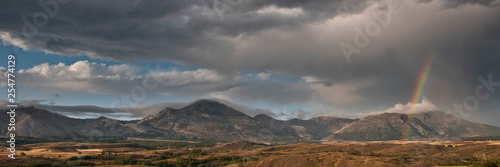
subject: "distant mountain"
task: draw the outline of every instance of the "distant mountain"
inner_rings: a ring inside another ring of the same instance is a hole
[[[103,117],[95,119],[77,119],[69,118],[59,114],[50,112],[46,110],[38,109],[30,107],[18,108],[16,112],[16,119],[15,132],[17,136],[22,136],[58,140],[74,138],[89,138],[111,136],[118,136],[122,137],[129,136],[156,136],[160,135],[165,136],[176,136],[174,131],[161,130],[153,127],[135,125],[137,121],[120,121]],[[2,114],[0,117],[0,126],[2,134],[7,134],[8,132],[7,128],[10,117],[6,114]],[[2,112],[7,112],[7,110],[3,110]]]
[[[349,119],[323,116],[313,118],[308,120],[294,119],[284,121],[275,119],[267,115],[262,114],[251,117],[224,104],[211,100],[201,100],[179,109],[165,108],[157,114],[136,121],[123,121],[102,117],[95,119],[77,119],[69,118],[59,114],[31,107],[18,109],[16,113],[16,135],[21,136],[58,140],[74,138],[91,138],[111,136],[124,137],[147,137],[152,138],[156,137],[169,138],[200,138],[230,141],[236,141],[240,140],[274,142],[286,141],[337,140],[390,140],[407,139],[412,140],[435,139],[443,139],[491,135],[500,135],[500,128],[488,125],[466,121],[441,112],[429,112],[412,115],[389,113],[369,116],[362,119]],[[7,134],[7,128],[9,116],[5,114],[0,114],[0,122],[1,134]]]
[[[390,113],[384,113],[384,114],[368,116],[344,127],[323,140],[355,140],[359,141],[376,140],[396,140],[403,139],[416,140],[439,139],[451,139],[455,138],[488,135],[496,135],[500,134],[500,128],[484,124],[467,121],[439,111],[434,111],[428,112],[408,115],[406,114]]]
[[[330,129],[339,129],[354,120],[348,119],[332,118],[319,122],[315,119],[307,120],[302,120],[294,119],[287,121],[277,120],[269,116],[262,114],[252,117],[242,113],[228,106],[212,100],[200,100],[190,105],[180,109],[167,108],[163,110],[157,115],[148,117],[140,121],[139,124],[146,124],[160,129],[177,131],[177,133],[187,137],[208,138],[213,139],[234,141],[235,140],[268,141],[318,140],[328,136]]]
[[[357,120],[358,119],[353,119],[339,118],[327,116],[321,116],[306,120],[296,119],[292,119],[286,122],[302,137],[311,140],[320,140],[326,137],[347,125]]]
[[[139,122],[139,124],[148,125],[166,130],[173,130],[187,137],[191,137],[206,138],[222,140],[235,140],[242,139],[257,140],[258,136],[256,132],[258,129],[258,122],[252,119],[252,117],[246,115],[227,106],[217,102],[208,100],[202,100],[180,109],[166,108],[156,115],[147,117]]]
[[[22,136],[51,139],[82,138],[88,138],[108,136],[131,137],[156,137],[175,138],[180,137],[195,138],[202,138],[231,141],[241,140],[260,141],[288,141],[319,140],[331,134],[330,131],[338,129],[355,120],[329,117],[306,120],[293,119],[288,121],[277,120],[264,114],[251,117],[224,104],[211,100],[201,100],[179,109],[166,108],[155,115],[149,116],[141,120],[133,121],[120,121],[108,118],[102,117],[95,119],[76,119],[70,118],[45,110],[33,108],[22,108],[18,109],[16,119],[17,119],[16,134]],[[3,129],[2,134],[6,134],[8,115],[0,115],[0,127]]]

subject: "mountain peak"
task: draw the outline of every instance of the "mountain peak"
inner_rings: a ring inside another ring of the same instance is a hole
[[[209,99],[202,99],[197,101],[196,101],[190,105],[208,105],[206,104],[211,105],[225,105],[215,100]]]
[[[214,100],[203,99],[195,102],[181,109],[188,112],[192,112],[200,114],[216,115],[235,116],[247,116],[247,115],[232,108],[224,104]]]
[[[266,114],[257,114],[259,115],[254,116],[254,118],[259,119],[271,119],[273,118]]]
[[[440,139],[449,139],[463,137],[500,134],[500,128],[478,123],[467,121],[445,113],[440,111],[431,111],[427,112],[421,112],[413,114],[397,113],[383,113],[375,115],[371,115],[354,122],[348,125],[326,138],[324,140],[356,140],[360,141],[367,140],[397,140],[405,138],[412,140],[426,140],[439,138]]]
[[[94,119],[97,120],[103,120],[112,119],[104,116],[100,116],[97,118]]]

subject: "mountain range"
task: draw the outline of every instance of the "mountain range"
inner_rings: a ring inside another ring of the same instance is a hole
[[[75,119],[45,110],[32,107],[26,107],[18,108],[16,112],[16,136],[22,136],[58,140],[81,138],[116,137],[175,138],[198,138],[231,141],[239,140],[275,142],[280,141],[309,141],[356,140],[360,141],[373,140],[397,140],[401,139],[414,140],[445,139],[490,135],[500,135],[500,128],[479,123],[471,122],[437,111],[414,114],[387,113],[368,116],[361,119],[352,119],[322,116],[306,120],[297,119],[285,120],[278,120],[264,114],[257,115],[253,117],[249,116],[226,105],[212,100],[200,100],[180,109],[166,108],[157,114],[146,117],[140,120],[123,121],[102,117],[94,119]],[[0,122],[1,134],[8,134],[7,128],[10,117],[6,114],[0,114]]]

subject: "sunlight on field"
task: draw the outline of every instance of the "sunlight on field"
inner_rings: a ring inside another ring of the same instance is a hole
[[[78,151],[82,153],[100,153],[104,150],[100,149],[75,149]]]
[[[186,163],[203,164],[213,164],[239,166],[347,166],[435,166],[443,165],[450,166],[459,166],[463,164],[481,163],[486,160],[497,161],[500,156],[500,141],[457,142],[397,141],[372,141],[368,142],[344,141],[317,143],[302,143],[278,145],[272,145],[243,141],[223,143],[210,147],[187,147],[171,149],[165,148],[149,148],[127,143],[75,143],[67,142],[63,145],[59,143],[46,143],[28,144],[16,151],[20,154],[15,162],[20,163],[34,162],[39,163],[47,162],[47,160],[68,163],[91,163],[97,165],[153,165],[157,163],[166,163],[182,165]],[[7,152],[0,151],[0,162],[10,163],[14,162],[6,157]]]

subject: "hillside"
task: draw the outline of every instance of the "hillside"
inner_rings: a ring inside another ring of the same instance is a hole
[[[34,108],[20,108],[17,112],[17,116],[16,135],[21,136],[58,140],[72,138],[90,138],[110,136],[125,137],[148,137],[177,138],[181,137],[188,138],[200,138],[229,141],[242,140],[275,142],[290,141],[301,141],[320,140],[324,137],[356,120],[331,117],[320,117],[307,120],[294,119],[286,121],[278,120],[263,114],[251,117],[224,104],[210,100],[201,100],[180,109],[166,108],[157,114],[135,121],[121,121],[103,117],[95,119],[76,119],[70,118],[45,110]],[[7,133],[6,127],[8,119],[7,115],[0,115],[0,121],[3,134]]]
[[[398,140],[402,139],[409,140],[449,139],[464,137],[480,136],[485,135],[496,135],[500,134],[500,128],[484,124],[467,121],[439,111],[431,111],[433,112],[428,112],[409,115],[394,113],[384,113],[384,114],[368,116],[364,118],[346,126],[324,139],[324,141],[337,140],[353,140],[362,141],[385,140]]]
[[[124,137],[133,136],[176,136],[175,132],[166,130],[155,129],[154,127],[137,125],[134,121],[120,121],[103,117],[95,119],[75,119],[66,117],[62,115],[45,110],[29,107],[25,108],[19,108],[16,112],[16,130],[15,132],[17,136],[33,137],[38,138],[58,140],[78,138],[90,138],[112,136]],[[1,133],[4,134],[8,133],[7,126],[10,117],[6,114],[2,114],[0,117],[0,128],[2,129]],[[6,113],[6,110],[1,111]]]
[[[298,119],[284,120],[278,120],[266,115],[262,114],[251,117],[222,103],[210,100],[201,100],[179,109],[165,108],[157,114],[136,121],[123,121],[102,117],[94,119],[77,119],[69,118],[59,114],[44,110],[31,107],[17,109],[16,135],[20,136],[59,140],[78,138],[115,137],[123,137],[172,138],[195,138],[228,141],[244,140],[258,142],[282,142],[351,140],[362,141],[385,140],[419,140],[454,139],[468,137],[495,135],[500,135],[500,128],[488,125],[463,120],[438,111],[428,112],[409,115],[393,113],[387,113],[368,116],[362,119],[349,119],[323,116],[305,120]],[[3,113],[0,117],[0,126],[2,135],[7,133],[8,115]]]

